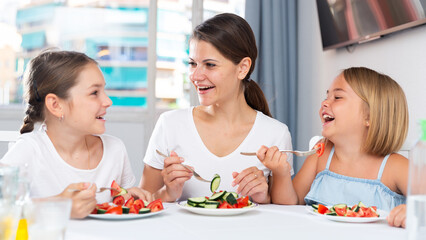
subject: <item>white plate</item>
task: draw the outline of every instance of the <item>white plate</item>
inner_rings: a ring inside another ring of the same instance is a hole
[[[142,218],[149,217],[162,213],[167,209],[165,207],[164,209],[156,212],[147,213],[143,214],[124,214],[120,215],[114,214],[89,214],[88,216],[91,218],[109,220],[124,220],[137,219]]]
[[[256,203],[252,203],[253,205],[249,207],[242,208],[228,209],[215,209],[201,208],[193,207],[186,205],[186,201],[182,201],[177,203],[178,206],[184,209],[194,213],[202,215],[221,216],[225,216],[242,214],[256,209],[259,205]]]
[[[314,208],[311,207],[313,206],[306,206],[306,210],[310,213],[317,216],[330,220],[335,221],[342,222],[357,223],[361,223],[374,222],[386,219],[388,212],[387,212],[383,210],[377,209],[377,213],[379,214],[379,217],[350,217],[334,216],[319,214],[321,213],[314,212]],[[327,206],[329,208],[333,206]]]

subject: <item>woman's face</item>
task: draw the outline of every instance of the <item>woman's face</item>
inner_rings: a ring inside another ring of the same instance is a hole
[[[64,120],[74,131],[83,133],[84,134],[101,134],[105,132],[105,121],[104,117],[106,113],[106,109],[112,105],[112,102],[105,92],[105,81],[102,73],[96,64],[91,63],[85,66],[76,79],[77,84],[70,89],[69,92],[70,97],[68,101],[65,105]]]
[[[345,138],[348,136],[358,136],[363,137],[368,129],[368,120],[366,116],[365,105],[363,101],[353,90],[344,78],[341,73],[333,82],[329,89],[327,91],[327,98],[322,103],[319,113],[323,126],[322,135],[332,140],[337,137],[342,136]]]
[[[223,56],[213,45],[205,41],[199,40],[191,40],[190,44],[189,61],[189,76],[197,91],[199,98],[200,104],[206,106],[221,104],[231,101],[236,101],[238,94],[241,90],[240,86],[242,73],[241,75],[242,68],[240,63],[236,65],[228,59]]]

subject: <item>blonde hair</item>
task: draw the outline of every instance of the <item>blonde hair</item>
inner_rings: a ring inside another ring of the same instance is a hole
[[[408,130],[408,109],[405,95],[398,83],[388,76],[367,68],[361,67],[354,67],[343,70],[342,74],[347,82],[358,96],[366,103],[366,112],[369,123],[369,127],[364,147],[365,151],[372,154],[382,156],[398,151],[403,144],[406,138]]]

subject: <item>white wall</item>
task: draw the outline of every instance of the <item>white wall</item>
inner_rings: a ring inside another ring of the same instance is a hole
[[[312,135],[321,135],[321,126],[318,113],[320,104],[325,97],[326,91],[332,81],[343,69],[354,66],[364,66],[388,75],[398,82],[405,92],[408,103],[410,119],[408,136],[402,149],[410,148],[419,135],[420,127],[416,124],[420,118],[426,118],[426,25],[389,35],[381,39],[356,46],[352,53],[344,49],[323,51],[315,0],[308,1],[298,1],[298,78],[299,82],[298,115],[298,141],[295,146],[305,149]],[[301,162],[298,162],[297,167],[301,167]]]

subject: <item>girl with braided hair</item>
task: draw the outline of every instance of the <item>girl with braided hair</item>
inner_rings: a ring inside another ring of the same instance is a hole
[[[71,217],[80,218],[87,216],[95,207],[96,203],[110,201],[110,193],[106,191],[99,194],[95,194],[97,186],[103,187],[110,186],[114,179],[122,188],[128,188],[129,194],[147,201],[152,201],[151,194],[139,188],[133,187],[135,180],[123,142],[118,138],[105,134],[105,119],[106,109],[113,104],[105,92],[105,80],[96,62],[84,54],[70,51],[45,51],[31,60],[24,76],[26,92],[25,98],[27,103],[26,115],[20,131],[22,135],[0,162],[16,166],[28,166],[28,176],[30,184],[30,197],[35,198],[42,198],[54,196],[67,197],[73,200]],[[35,123],[41,123],[39,130],[34,130]]]

